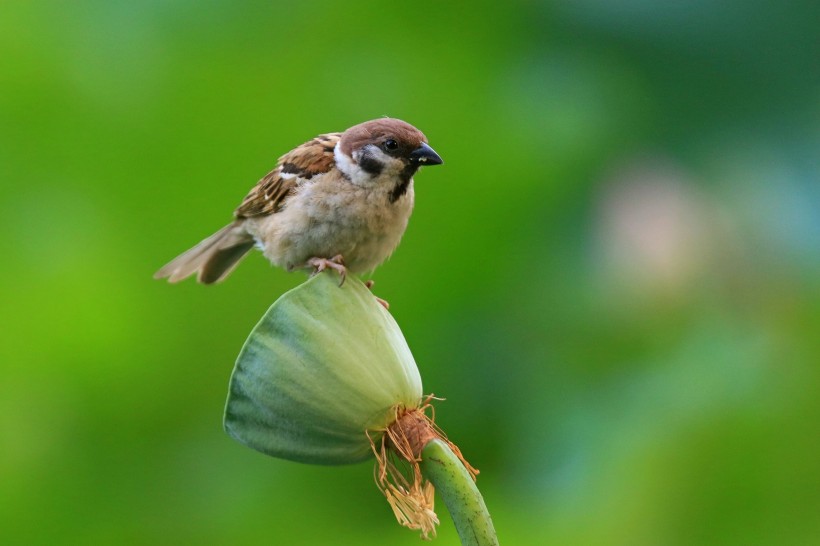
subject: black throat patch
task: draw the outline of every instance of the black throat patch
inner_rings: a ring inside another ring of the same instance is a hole
[[[394,203],[407,192],[411,180],[413,176],[418,169],[417,165],[407,164],[399,175],[400,181],[391,191],[389,197],[390,203]]]

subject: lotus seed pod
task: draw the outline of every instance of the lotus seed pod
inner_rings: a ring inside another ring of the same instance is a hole
[[[269,309],[251,333],[240,353],[231,378],[224,422],[226,431],[241,443],[272,456],[306,463],[329,464],[355,463],[373,456],[367,432],[383,430],[396,418],[396,407],[413,408],[418,406],[422,397],[422,385],[418,369],[400,329],[388,311],[381,306],[363,283],[356,278],[349,278],[340,288],[336,274],[328,272],[316,276],[280,297]]]

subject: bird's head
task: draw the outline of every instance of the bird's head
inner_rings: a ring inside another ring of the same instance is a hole
[[[411,125],[401,120],[390,118],[381,118],[356,125],[346,130],[342,135],[335,152],[337,167],[355,183],[367,184],[379,179],[398,177],[404,180],[409,180],[421,166],[442,164],[442,159],[427,143],[427,139],[423,133]]]

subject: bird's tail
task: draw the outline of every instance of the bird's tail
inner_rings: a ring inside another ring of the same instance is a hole
[[[196,273],[197,279],[200,283],[209,284],[220,281],[227,276],[254,245],[254,239],[244,228],[241,221],[236,221],[221,229],[195,246],[174,259],[155,273],[154,278],[159,279],[166,278],[172,283],[178,282]]]

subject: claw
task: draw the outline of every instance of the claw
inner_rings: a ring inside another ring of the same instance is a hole
[[[309,259],[305,265],[315,268],[311,276],[313,276],[323,271],[328,268],[332,269],[338,272],[341,278],[339,285],[341,287],[345,282],[347,271],[344,265],[342,255],[337,255],[329,259],[314,257]]]
[[[382,305],[385,309],[389,310],[389,303],[385,300],[379,297],[374,295],[374,297],[380,305]],[[376,282],[372,280],[368,280],[363,283],[372,293],[372,289],[375,283]]]

